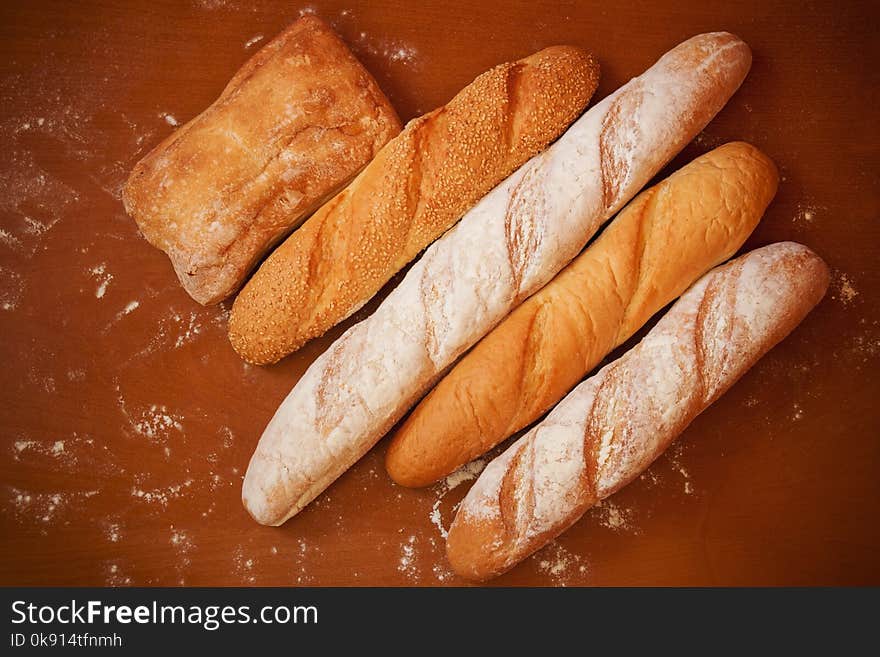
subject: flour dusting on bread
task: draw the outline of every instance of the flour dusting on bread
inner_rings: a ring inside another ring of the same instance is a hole
[[[465,499],[449,533],[447,550],[455,571],[464,576],[480,579],[501,573],[563,531],[599,500],[608,497],[642,473],[704,408],[708,407],[769,349],[789,333],[823,296],[828,286],[828,269],[821,259],[804,246],[788,242],[763,247],[709,272],[690,288],[634,348],[574,389],[545,419],[491,463]],[[541,453],[578,459],[562,468],[556,458],[540,458]]]

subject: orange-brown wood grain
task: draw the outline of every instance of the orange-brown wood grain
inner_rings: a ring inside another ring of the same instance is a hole
[[[227,344],[227,307],[201,308],[180,289],[166,256],[144,242],[120,205],[119,190],[134,162],[174,128],[206,108],[249,55],[306,9],[330,21],[377,79],[404,121],[442,104],[484,69],[554,44],[569,43],[592,50],[603,66],[597,101],[693,33],[724,29],[742,36],[755,52],[752,72],[727,107],[659,178],[712,147],[734,139],[750,141],[770,155],[781,169],[780,191],[745,249],[784,239],[804,242],[835,270],[829,295],[803,324],[688,429],[679,442],[642,477],[586,516],[553,545],[492,583],[502,585],[880,584],[880,477],[880,384],[878,126],[880,46],[873,34],[880,14],[869,3],[639,2],[617,5],[595,2],[418,3],[389,0],[298,3],[166,0],[151,2],[7,2],[0,9],[0,358],[0,584],[375,585],[453,585],[436,521],[446,528],[469,483],[415,491],[394,486],[383,471],[384,441],[304,511],[279,529],[256,526],[240,505],[240,480],[261,430],[302,372],[348,325],[372,311],[376,299],[354,318],[274,367],[246,367]]]

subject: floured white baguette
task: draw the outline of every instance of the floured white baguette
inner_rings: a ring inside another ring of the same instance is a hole
[[[697,35],[663,56],[655,65],[587,112],[550,149],[530,160],[471,209],[456,226],[431,247],[372,315],[345,332],[306,372],[277,411],[265,431],[248,468],[243,487],[243,504],[259,523],[277,525],[294,515],[365,453],[382,437],[444,370],[525,298],[545,284],[582,249],[591,236],[709,122],[741,84],[752,61],[748,45],[729,33]]]
[[[391,438],[386,455],[386,471],[398,483],[407,486],[424,486],[434,483],[542,417],[602,361],[611,350],[628,340],[635,332],[710,269],[729,259],[740,248],[757,223],[776,191],[778,176],[774,163],[752,145],[735,141],[702,155],[660,183],[639,193],[611,222],[599,237],[549,283],[521,304],[454,365],[452,369],[413,410]]]
[[[637,346],[578,386],[541,422],[488,465],[462,503],[447,537],[447,555],[456,574],[480,581],[502,573],[562,533],[597,502],[609,496],[643,472],[697,416],[735,383],[760,357],[792,331],[825,294],[830,276],[826,265],[816,254],[800,244],[785,242],[763,247],[709,272],[690,288]]]

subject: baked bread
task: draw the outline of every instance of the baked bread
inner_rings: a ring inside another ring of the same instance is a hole
[[[467,579],[484,580],[505,571],[562,533],[598,501],[611,495],[642,473],[701,412],[732,386],[762,355],[789,334],[826,293],[830,271],[820,258],[804,246],[788,242],[760,248],[708,273],[687,291],[638,345],[574,389],[546,418],[487,466],[460,506],[447,537],[447,554],[454,571]]]
[[[771,160],[750,144],[730,143],[703,155],[627,204],[597,240],[546,286],[528,299],[462,358],[414,410],[393,437],[386,456],[387,473],[398,483],[407,486],[426,486],[447,475],[539,418],[568,392],[613,349],[628,339],[648,320],[708,270],[731,257],[754,229],[775,193],[779,176]]]
[[[400,131],[399,119],[378,86],[335,33],[315,16],[300,18],[258,52],[232,78],[217,101],[158,145],[135,166],[122,194],[125,207],[149,242],[167,253],[185,290],[200,304],[213,304],[235,292],[262,256],[370,161],[383,145]]]
[[[586,113],[548,150],[529,161],[470,210],[459,224],[434,243],[372,315],[349,329],[309,367],[269,423],[251,460],[243,485],[243,500],[250,513],[262,524],[279,524],[296,513],[371,448],[450,365],[524,299],[544,285],[581,250],[600,225],[632,197],[677,152],[702,129],[741,83],[751,62],[747,45],[732,35],[721,33],[697,36],[667,53],[659,62]]]
[[[349,316],[376,294],[391,277],[459,219],[465,211],[525,161],[553,141],[585,108],[597,84],[598,68],[592,56],[576,47],[550,47],[520,61],[500,65],[480,76],[443,107],[408,123],[404,131],[387,145],[353,183],[326,204],[264,262],[236,300],[229,321],[229,336],[234,349],[247,361],[260,364],[273,363]]]

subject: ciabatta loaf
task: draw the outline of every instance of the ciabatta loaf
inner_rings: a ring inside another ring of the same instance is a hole
[[[584,109],[597,85],[598,67],[591,55],[577,48],[564,46],[545,49],[520,61],[500,65],[478,77],[446,105],[409,123],[401,134],[389,143],[351,184],[317,211],[263,263],[233,304],[228,334],[235,350],[248,361],[260,364],[275,362],[350,315],[373,297],[398,270],[461,218],[462,214],[511,172],[554,140]]]
[[[199,304],[217,303],[237,290],[259,259],[325,200],[355,176],[400,129],[400,120],[370,74],[363,68],[339,37],[319,19],[306,15],[268,43],[238,71],[214,103],[159,144],[135,166],[123,192],[125,207],[149,242],[167,253],[183,287]]]
[[[590,237],[714,116],[743,80],[750,63],[749,47],[731,34],[717,33],[697,36],[670,51],[650,69],[588,111],[548,150],[532,159],[469,211],[459,224],[431,246],[372,315],[347,331],[312,364],[279,408],[260,440],[244,480],[243,499],[246,507],[261,524],[279,524],[300,510],[379,440],[447,367],[523,300],[546,283],[583,248]]]
[[[654,187],[641,193],[618,214],[601,236],[551,281],[508,316],[463,358],[416,407],[392,439],[385,461],[389,475],[398,483],[408,486],[428,486],[538,419],[591,371],[610,351],[633,335],[643,324],[712,267],[732,257],[753,230],[776,191],[778,175],[773,162],[753,146],[741,142],[728,144],[700,157]]]
[[[456,574],[480,581],[504,572],[563,532],[598,501],[606,498],[641,474],[695,418],[731,386],[765,353],[791,332],[825,294],[829,279],[828,268],[818,256],[804,246],[788,242],[760,248],[708,273],[686,292],[638,345],[574,389],[545,419],[487,466],[460,506],[447,538],[447,555]]]

